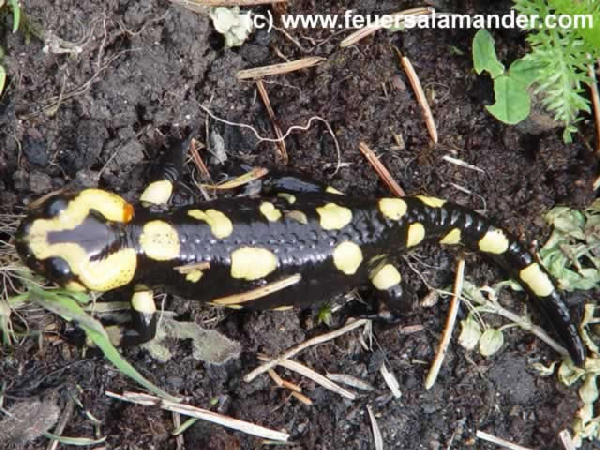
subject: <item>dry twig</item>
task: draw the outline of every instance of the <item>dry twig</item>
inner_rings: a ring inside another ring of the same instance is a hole
[[[372,428],[374,440],[374,446],[375,450],[383,450],[383,439],[374,414],[370,405],[367,405],[367,408]]]
[[[288,156],[286,150],[285,142],[282,138],[283,134],[279,126],[272,108],[271,103],[263,82],[259,79],[255,81],[256,83],[259,94],[264,104],[266,109],[274,131],[276,135],[279,139],[276,144],[279,149],[278,155],[284,165],[288,165]]]
[[[263,286],[241,293],[223,297],[211,300],[211,303],[215,305],[225,306],[236,305],[246,302],[255,300],[264,297],[298,283],[301,279],[301,274],[295,274],[281,280],[273,282]]]
[[[302,59],[276,64],[249,69],[240,70],[237,75],[238,80],[252,79],[267,76],[280,75],[312,67],[326,60],[325,58],[319,57],[309,57]]]
[[[355,44],[361,40],[384,27],[384,23],[374,23],[360,29],[352,33],[340,43],[340,47],[346,47]],[[425,15],[429,15],[433,12],[433,8],[425,7],[418,7],[405,10],[397,13],[391,14],[392,18],[397,19],[395,18],[403,19],[403,16]],[[402,23],[405,20],[398,20],[398,24]]]
[[[180,5],[198,13],[198,7],[233,7],[238,6],[243,7],[286,2],[288,0],[170,0],[172,3]]]
[[[476,436],[480,439],[490,442],[502,447],[506,448],[510,450],[532,450],[530,449],[513,443],[484,432],[479,430],[476,432]]]
[[[356,394],[339,386],[328,378],[300,363],[289,359],[282,360],[277,360],[276,364],[298,373],[312,380],[323,387],[344,397],[351,400],[356,400]],[[268,358],[259,356],[259,359],[269,361]]]
[[[597,141],[596,146],[596,154],[600,156],[600,96],[595,72],[594,67],[594,63],[590,63],[588,66],[588,72],[591,79],[590,89],[594,113],[595,122],[596,130],[596,137]]]
[[[112,398],[136,404],[147,406],[157,406],[163,409],[214,423],[252,435],[285,442],[289,438],[288,434],[273,430],[245,421],[236,419],[193,406],[173,402],[143,393],[125,392],[121,395],[110,391],[105,391],[105,395]]]
[[[392,177],[388,170],[379,159],[366,143],[360,141],[359,148],[361,152],[367,160],[373,167],[379,176],[393,193],[398,196],[404,196],[405,194],[404,190],[402,189]]]
[[[352,330],[365,325],[371,321],[368,319],[360,319],[351,322],[345,326],[341,328],[308,340],[301,344],[290,349],[276,359],[274,359],[258,367],[244,377],[244,381],[250,382],[259,375],[266,372],[279,364],[280,361],[290,358],[294,356],[301,351],[311,346],[318,345],[338,337]]]
[[[425,387],[427,390],[433,387],[449,345],[451,336],[453,331],[460,302],[462,289],[463,288],[465,263],[464,259],[461,257],[458,261],[453,293],[446,323],[441,342],[430,370],[426,378]]]
[[[393,46],[404,69],[417,98],[417,100],[421,108],[428,131],[434,143],[438,143],[438,138],[435,121],[426,97],[421,85],[420,80],[409,59],[402,55],[397,47]]]

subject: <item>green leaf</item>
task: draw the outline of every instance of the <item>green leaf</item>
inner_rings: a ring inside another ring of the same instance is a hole
[[[17,0],[9,0],[10,2],[13,13],[13,33],[17,31],[19,27],[20,21],[20,8],[19,1]]]
[[[541,66],[539,63],[529,59],[521,59],[513,61],[510,67],[509,72],[510,77],[524,85],[525,87],[529,87],[539,76]]]
[[[485,357],[491,356],[497,352],[503,344],[504,342],[503,332],[499,330],[493,329],[486,329],[482,335],[480,341],[480,354]]]
[[[481,335],[481,331],[479,323],[475,319],[472,314],[468,314],[470,315],[462,322],[462,330],[460,335],[458,339],[459,344],[463,346],[466,350],[473,350],[479,341]]]
[[[502,122],[513,125],[522,121],[529,115],[530,109],[530,98],[528,93],[521,83],[506,75],[501,75],[494,79],[495,99],[496,103],[485,108],[495,117]]]
[[[494,79],[504,73],[505,67],[497,58],[495,50],[495,42],[491,34],[486,30],[482,29],[477,32],[473,41],[473,61],[475,70],[477,74],[481,74],[482,71],[487,71]]]

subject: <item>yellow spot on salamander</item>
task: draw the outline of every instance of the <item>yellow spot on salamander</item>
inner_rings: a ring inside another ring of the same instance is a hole
[[[203,271],[201,270],[195,269],[186,274],[186,280],[195,283],[199,281],[202,277],[203,275]]]
[[[354,274],[359,268],[363,258],[361,249],[356,243],[349,241],[345,241],[338,245],[333,252],[333,262],[336,268],[348,275]]]
[[[171,196],[173,191],[173,183],[168,180],[158,180],[160,181],[155,181],[149,184],[140,197],[140,201],[150,204],[159,205],[166,204]]]
[[[344,195],[342,192],[331,186],[328,186],[325,191],[327,193],[338,195]]]
[[[461,230],[457,228],[453,228],[443,239],[440,240],[440,244],[452,245],[460,243],[461,239]]]
[[[393,286],[398,285],[401,281],[401,276],[398,270],[391,264],[387,264],[377,271],[375,275],[372,279],[372,284],[379,290],[386,290]]]
[[[189,210],[188,215],[192,217],[205,222],[210,226],[212,234],[219,239],[223,239],[229,236],[233,231],[233,225],[230,219],[225,214],[220,211],[210,209],[205,211],[194,209],[196,210]]]
[[[392,220],[399,220],[406,214],[407,206],[405,201],[399,198],[383,198],[379,200],[379,208],[383,215]]]
[[[293,205],[296,201],[296,196],[286,193],[280,193],[277,195],[285,199],[291,205]]]
[[[446,202],[446,200],[435,197],[422,195],[417,195],[416,197],[423,203],[431,207],[435,208],[439,208],[443,206]]]
[[[519,275],[522,280],[531,290],[537,297],[545,297],[551,295],[554,291],[554,285],[547,274],[542,271],[538,263],[537,262],[531,264],[521,271]]]
[[[150,290],[143,290],[141,291],[136,291],[132,297],[131,304],[133,309],[138,312],[145,314],[154,314],[156,311],[156,306],[153,297],[153,292]]]
[[[269,202],[262,202],[259,208],[260,212],[271,222],[274,222],[280,219],[282,216],[282,212],[275,208],[273,204]]]
[[[278,262],[276,255],[264,248],[254,247],[242,247],[232,252],[231,257],[231,277],[238,279],[243,279],[251,281],[265,277],[276,269]]]
[[[66,289],[71,291],[78,292],[86,292],[87,288],[79,283],[75,281],[69,281],[65,286]]]
[[[121,197],[115,194],[99,189],[85,189],[76,196],[69,203],[67,210],[63,211],[75,216],[80,220],[78,221],[71,215],[68,221],[71,226],[80,224],[89,213],[90,209],[94,209],[103,214],[106,219],[127,224],[133,217],[133,207]]]
[[[504,253],[508,249],[509,245],[509,241],[503,231],[499,229],[494,229],[487,232],[479,242],[479,247],[482,252],[500,255]]]
[[[340,229],[349,224],[352,219],[352,213],[350,209],[338,205],[334,203],[328,203],[324,206],[315,209],[320,216],[320,223],[323,228],[327,230],[331,230]]]
[[[308,225],[308,219],[305,213],[301,211],[297,210],[294,210],[290,211],[286,211],[285,216],[300,223],[304,225]]]
[[[176,229],[172,225],[160,220],[153,220],[144,225],[139,240],[142,251],[150,258],[159,261],[167,261],[176,258],[180,252],[180,243],[179,236]]]
[[[406,248],[411,247],[416,245],[420,243],[423,239],[425,235],[425,229],[423,225],[419,223],[413,223],[408,227]]]

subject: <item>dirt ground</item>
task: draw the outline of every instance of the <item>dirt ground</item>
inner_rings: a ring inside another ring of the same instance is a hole
[[[239,82],[235,74],[240,70],[315,55],[326,59],[318,67],[268,79],[264,82],[281,129],[304,124],[315,115],[329,122],[341,149],[339,162],[333,139],[322,122],[315,122],[308,130],[293,132],[286,142],[290,169],[308,173],[351,195],[372,196],[388,192],[357,148],[360,141],[368,143],[408,194],[429,192],[484,212],[527,241],[541,243],[548,234],[541,215],[558,203],[580,208],[590,203],[597,164],[584,143],[592,141],[593,127],[584,123],[571,145],[563,144],[560,129],[535,135],[498,123],[482,107],[494,101],[489,79],[474,74],[470,54],[474,30],[414,30],[403,33],[378,32],[354,47],[340,48],[339,43],[348,34],[324,30],[259,31],[242,48],[225,49],[222,38],[213,30],[208,18],[164,1],[117,1],[29,0],[23,5],[28,24],[19,33],[11,33],[5,16],[0,27],[10,85],[0,100],[0,202],[3,212],[21,213],[31,200],[62,187],[102,186],[133,200],[143,187],[144,169],[170,139],[200,124],[197,140],[214,148],[215,135],[223,137],[228,160],[222,164],[202,150],[213,180],[241,174],[247,165],[281,166],[274,143],[260,142],[250,130],[207,119],[202,104],[220,118],[252,125],[265,137],[274,134],[254,82]],[[548,363],[557,355],[530,334],[512,328],[500,353],[488,359],[466,352],[453,341],[436,385],[427,392],[422,385],[443,328],[449,301],[442,298],[434,308],[417,308],[404,325],[422,325],[424,330],[407,334],[402,327],[376,328],[373,352],[362,349],[357,331],[302,353],[298,359],[320,373],[342,373],[361,378],[377,387],[351,402],[290,372],[279,373],[299,384],[315,404],[303,405],[263,375],[248,385],[241,378],[257,365],[256,352],[273,355],[329,329],[298,312],[248,314],[226,311],[217,329],[242,344],[242,357],[218,368],[192,359],[189,346],[175,345],[175,358],[163,365],[138,348],[125,350],[126,358],[155,383],[192,404],[290,433],[290,449],[374,449],[367,405],[373,408],[386,448],[419,449],[496,449],[474,437],[478,429],[533,449],[561,449],[555,435],[570,424],[579,405],[576,389],[567,390],[553,378],[541,378],[530,368],[533,361]],[[54,338],[43,344],[30,338],[14,349],[0,349],[0,383],[6,382],[5,408],[17,399],[56,397],[60,407],[74,391],[81,402],[63,432],[67,436],[108,437],[107,449],[176,449],[171,414],[154,408],[130,405],[106,397],[104,391],[141,390],[100,357]],[[184,449],[249,449],[262,447],[261,440],[198,421],[183,434]],[[288,13],[341,13],[350,8],[366,14],[389,13],[416,6],[405,1],[294,1],[288,7]],[[451,284],[458,252],[427,246],[407,261],[435,288]],[[431,144],[419,107],[391,45],[409,57],[419,75],[437,123],[439,144]],[[507,13],[510,1],[440,0],[433,6],[457,13]],[[500,60],[511,61],[527,51],[523,35],[513,30],[494,31]],[[502,272],[474,255],[466,254],[468,279],[480,284],[501,281]],[[168,299],[166,306],[188,321],[203,317],[207,307],[195,302]],[[40,30],[82,47],[79,54],[45,52]],[[383,360],[399,379],[402,399],[394,400],[378,371]],[[430,290],[406,263],[402,269],[420,299]],[[521,313],[526,307],[520,294],[506,294],[503,303]],[[445,162],[446,154],[482,169],[474,170]],[[46,448],[42,437],[21,447],[28,450]],[[31,328],[47,326],[40,314],[31,316]],[[343,318],[334,315],[332,327],[339,327]],[[402,135],[404,145],[399,146],[392,134]],[[88,411],[100,422],[96,426],[84,412]]]

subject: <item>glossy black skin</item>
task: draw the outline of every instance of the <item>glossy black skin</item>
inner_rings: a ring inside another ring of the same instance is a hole
[[[150,220],[159,219],[171,224],[177,229],[182,243],[180,258],[167,262],[152,261],[138,248],[138,268],[135,283],[164,286],[167,290],[187,298],[205,301],[250,290],[255,287],[299,273],[302,277],[299,283],[265,297],[244,303],[244,308],[260,310],[286,306],[306,307],[333,297],[367,281],[371,258],[381,256],[391,261],[404,252],[408,226],[413,223],[421,223],[426,229],[425,240],[437,241],[455,227],[462,231],[462,244],[475,251],[479,251],[479,240],[494,227],[486,218],[457,204],[447,203],[441,208],[429,207],[417,198],[406,197],[407,213],[400,221],[389,220],[379,210],[377,200],[363,199],[324,193],[299,193],[295,190],[296,202],[291,206],[282,197],[236,198],[219,200],[165,213],[141,212],[125,229],[129,242],[136,242],[143,224]],[[545,298],[536,297],[525,284],[521,283],[533,301],[551,323],[567,346],[575,362],[582,363],[585,352],[575,325],[571,324],[569,312],[557,291]],[[279,257],[279,267],[264,279],[253,281],[236,280],[231,277],[229,256],[233,250],[245,246],[259,246],[270,250]],[[517,239],[505,232],[511,242],[508,251],[501,255],[487,255],[519,282],[519,271],[534,262],[534,258]],[[336,245],[347,239],[360,245],[364,262],[354,275],[347,275],[334,267],[331,255]],[[223,240],[214,239],[207,225],[187,215],[187,209],[215,209],[223,212],[234,224],[232,235]],[[324,230],[320,225],[316,208],[331,202],[350,209],[354,212],[352,222],[341,230]],[[309,220],[306,225],[286,217],[271,223],[257,210],[264,200],[270,201],[281,211],[293,209],[303,211]],[[182,265],[209,261],[210,267],[198,283],[191,282],[172,268]],[[388,305],[393,315],[402,314],[406,306],[402,304]]]

